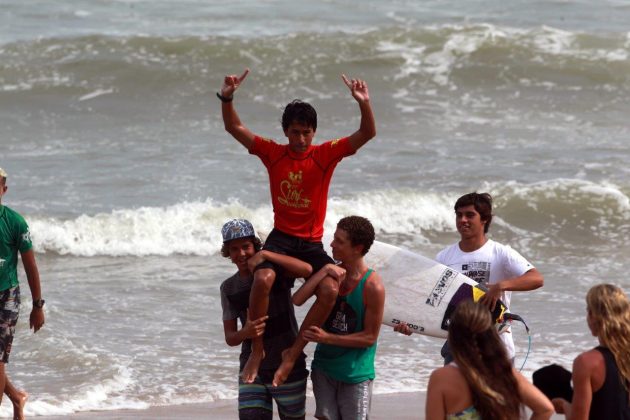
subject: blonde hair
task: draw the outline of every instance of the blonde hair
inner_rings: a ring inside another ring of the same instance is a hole
[[[630,383],[630,301],[621,288],[611,284],[598,284],[589,290],[586,297],[587,307],[591,320],[594,335],[598,337],[602,345],[610,350],[614,357],[624,387],[628,390]]]
[[[484,306],[467,300],[458,305],[451,319],[448,336],[449,346],[454,358],[466,380],[473,396],[473,405],[483,419],[509,420],[519,418],[521,414],[521,403],[517,381],[512,371],[512,364],[509,359],[503,343],[499,337],[491,317],[490,311]]]
[[[7,182],[6,181],[7,176],[8,176],[6,172],[1,167],[0,170],[0,181],[3,183]]]

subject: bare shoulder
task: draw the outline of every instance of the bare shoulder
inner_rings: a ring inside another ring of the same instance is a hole
[[[378,272],[377,271],[373,271],[370,275],[367,282],[365,287],[374,290],[381,290],[384,288],[382,278]]]
[[[582,353],[575,358],[573,365],[574,372],[577,370],[586,371],[590,371],[604,365],[604,358],[601,352],[592,348],[591,350]]]
[[[459,368],[450,364],[436,369],[432,372],[440,378],[443,378],[449,381],[461,379],[465,379]]]
[[[376,271],[372,271],[372,273],[365,283],[365,291],[368,293],[385,293],[385,287],[383,284],[383,280],[380,275]]]
[[[459,385],[466,386],[466,382],[465,378],[461,372],[457,367],[450,365],[446,365],[446,366],[435,369],[431,374],[430,380],[435,386],[439,387],[443,386],[447,389],[450,390],[459,388]]]

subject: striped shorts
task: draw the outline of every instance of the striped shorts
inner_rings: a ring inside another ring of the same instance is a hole
[[[258,376],[253,384],[245,384],[239,376],[239,394],[238,398],[239,420],[247,420],[272,419],[273,409],[273,400],[275,400],[280,418],[283,419],[305,419],[305,409],[307,378],[292,382],[285,383],[277,387],[273,387],[270,383],[263,383]]]

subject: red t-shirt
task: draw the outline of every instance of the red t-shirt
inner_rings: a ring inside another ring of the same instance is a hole
[[[334,169],[342,159],[355,153],[351,146],[348,138],[332,140],[319,145],[311,145],[305,153],[296,153],[291,151],[288,144],[281,145],[271,140],[256,136],[249,152],[259,157],[267,169],[269,175],[271,196],[274,213],[274,227],[284,233],[314,242],[320,241],[323,235],[323,226],[326,213],[328,190]]]

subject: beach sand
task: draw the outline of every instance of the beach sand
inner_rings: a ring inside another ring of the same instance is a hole
[[[86,412],[69,415],[36,417],[43,420],[53,420],[68,419],[77,420],[84,419],[88,420],[99,419],[115,420],[122,419],[137,419],[141,420],[164,419],[182,420],[187,419],[206,419],[219,420],[238,419],[236,400],[221,400],[213,403],[192,404],[172,406],[153,407],[145,410],[122,410]],[[371,419],[377,420],[381,419],[385,420],[394,419],[399,420],[424,419],[426,392],[412,392],[408,393],[379,394],[373,396],[372,402]],[[315,402],[310,396],[307,400],[306,419],[314,418]],[[553,415],[552,420],[562,420],[565,416]],[[276,413],[273,418],[278,418]]]
[[[36,417],[43,420],[57,420],[64,419],[81,420],[106,419],[110,420],[119,419],[137,419],[141,420],[160,419],[205,419],[220,420],[237,419],[237,400],[221,400],[213,403],[191,404],[172,406],[153,407],[143,410],[127,410],[97,411],[78,413],[70,415]],[[372,402],[371,419],[419,419],[424,417],[424,409],[426,394],[422,392],[385,394],[374,395]],[[315,410],[315,401],[310,396],[307,400],[306,418],[312,418]]]

